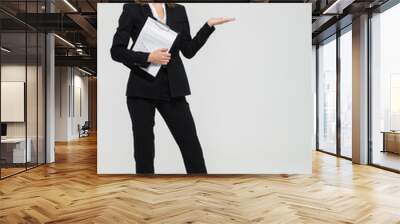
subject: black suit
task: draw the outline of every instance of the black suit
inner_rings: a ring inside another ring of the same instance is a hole
[[[150,52],[135,52],[127,49],[130,37],[135,42],[142,28],[146,21],[147,17],[153,17],[150,7],[148,5],[130,4],[125,4],[122,15],[119,20],[119,26],[114,36],[113,43],[111,50],[111,55],[114,60],[122,63],[132,69],[131,70],[126,93],[127,96],[136,96],[148,98],[154,98],[155,94],[153,86],[155,79],[137,66],[148,66],[147,59]],[[174,8],[166,6],[167,18],[167,25],[173,30],[179,33],[179,34],[170,51],[171,55],[171,59],[167,66],[170,90],[172,97],[176,97],[190,95],[190,90],[188,81],[182,61],[179,54],[179,50],[186,58],[192,58],[206,42],[208,38],[215,29],[206,24],[202,27],[194,38],[191,37],[189,24],[185,8],[177,3]]]
[[[129,112],[131,117],[134,136],[136,168],[136,173],[154,173],[154,136],[153,132],[155,109],[162,115],[181,150],[187,173],[207,173],[202,151],[190,109],[185,97],[190,94],[189,84],[183,64],[180,57],[179,52],[188,58],[192,58],[201,48],[215,29],[206,23],[199,31],[195,37],[191,37],[187,15],[184,7],[177,4],[173,7],[166,6],[167,24],[170,28],[177,32],[178,36],[170,50],[171,59],[166,68],[161,69],[155,78],[139,68],[149,66],[148,60],[149,52],[135,52],[127,49],[130,37],[135,42],[148,17],[153,17],[150,7],[146,4],[142,5],[136,4],[125,4],[119,20],[119,26],[114,36],[111,55],[114,60],[122,63],[131,69],[126,93]]]

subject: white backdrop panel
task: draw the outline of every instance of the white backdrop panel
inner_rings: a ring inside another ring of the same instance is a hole
[[[24,115],[25,109],[24,111],[25,91],[25,82],[1,82],[1,118],[1,122],[24,122]]]
[[[313,131],[313,107],[311,59],[311,4],[220,3],[185,4],[191,26],[193,36],[210,16],[234,16],[238,21],[217,28],[206,44],[192,60],[184,60],[193,95],[188,97],[203,149],[208,170],[210,174],[238,174],[311,173],[311,158]],[[98,174],[130,174],[135,172],[131,124],[126,104],[125,91],[129,70],[121,64],[112,61],[109,52],[123,4],[99,3],[98,18]],[[156,174],[179,174],[185,172],[179,149],[173,139],[161,116],[157,113],[155,130],[156,142]]]

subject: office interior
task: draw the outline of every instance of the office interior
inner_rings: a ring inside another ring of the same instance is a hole
[[[106,0],[1,0],[0,5],[0,38],[1,54],[0,58],[1,108],[0,182],[6,183],[11,179],[22,175],[29,177],[31,169],[36,169],[57,163],[57,153],[72,153],[80,147],[71,147],[68,152],[58,151],[71,142],[78,142],[89,138],[94,141],[97,132],[96,115],[97,96],[96,91],[96,4],[102,2],[127,2]],[[398,61],[400,49],[400,32],[398,28],[400,21],[400,2],[396,0],[271,0],[254,2],[285,3],[312,3],[313,15],[312,23],[315,106],[315,156],[327,155],[340,161],[349,161],[353,163],[350,169],[358,169],[358,164],[375,168],[367,173],[376,172],[400,173],[400,65]],[[95,160],[95,156],[89,158]]]
[[[1,114],[0,179],[6,178],[44,164],[54,162],[54,144],[71,141],[96,133],[96,82],[95,41],[83,35],[80,27],[76,24],[68,16],[51,18],[51,22],[46,16],[51,11],[55,15],[69,9],[69,5],[59,1],[33,1],[1,1],[0,8],[1,70]],[[49,125],[53,129],[48,129]],[[51,121],[47,120],[51,117]]]
[[[367,149],[366,163],[375,166],[399,172],[400,165],[399,144],[399,104],[400,100],[398,75],[400,70],[395,58],[400,46],[396,41],[400,34],[394,27],[400,19],[400,6],[393,3],[387,2],[393,5],[389,7],[383,4],[376,10],[372,10],[367,14],[366,29],[365,58],[367,79],[364,84],[366,99],[365,103],[366,117],[365,121]],[[353,64],[355,55],[352,51],[355,40],[353,32],[353,24],[344,17],[341,27],[325,38],[318,39],[315,45],[317,84],[317,103],[317,141],[317,150],[351,160],[354,154],[352,144],[354,140],[352,138],[353,130],[352,126],[353,116],[360,116],[352,111],[354,94],[352,82],[355,81]]]

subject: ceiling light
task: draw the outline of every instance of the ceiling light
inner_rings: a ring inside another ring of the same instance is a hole
[[[68,5],[73,11],[78,12],[78,11],[68,0],[64,0],[64,3]]]
[[[337,0],[332,4],[325,10],[324,11],[322,14],[329,14],[333,12],[331,12],[333,8],[334,10],[342,0]],[[337,11],[336,9],[335,11]]]
[[[327,9],[326,8],[322,14],[326,15],[329,14],[333,14],[337,15],[338,14],[342,14],[344,10],[345,9],[355,2],[357,1],[355,0],[337,0],[331,4]]]
[[[1,51],[3,51],[7,53],[10,53],[12,51],[4,47],[1,47],[1,49],[0,47]]]
[[[79,70],[84,73],[90,76],[91,76],[93,75],[89,72],[85,70],[78,67],[78,71]]]
[[[75,45],[65,39],[60,36],[56,34],[54,34],[55,36],[56,37],[60,40],[64,42],[66,44],[72,47],[73,48],[75,48]]]

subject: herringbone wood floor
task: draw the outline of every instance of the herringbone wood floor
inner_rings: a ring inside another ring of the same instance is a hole
[[[400,223],[400,175],[367,166],[352,165],[349,161],[316,152],[314,156],[313,175],[278,176],[274,175],[256,176],[226,176],[192,177],[165,176],[159,177],[111,176],[96,176],[96,139],[92,137],[79,141],[57,145],[57,163],[40,167],[10,178],[0,181],[0,223],[153,223],[210,223],[214,224],[225,223],[368,223],[375,224]]]

